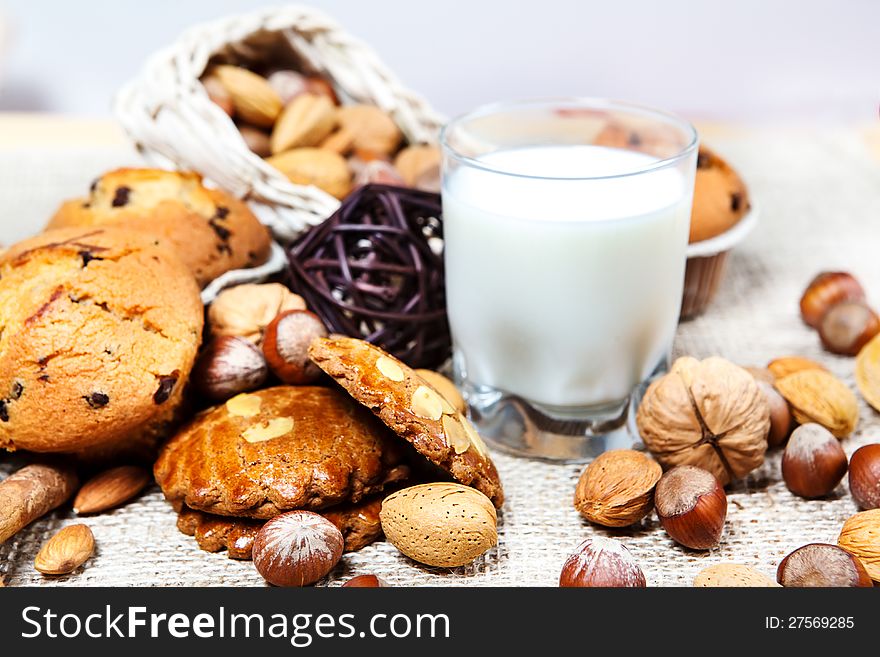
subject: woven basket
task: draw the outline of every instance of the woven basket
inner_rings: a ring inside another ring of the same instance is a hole
[[[140,76],[122,88],[115,99],[115,113],[146,159],[157,166],[196,170],[215,184],[248,201],[259,218],[272,229],[277,239],[285,243],[329,216],[339,205],[339,201],[316,187],[295,184],[248,149],[231,119],[211,101],[199,79],[210,63],[219,62],[247,65],[267,61],[291,64],[331,80],[342,103],[371,103],[390,113],[410,143],[435,143],[444,119],[431,108],[424,99],[404,87],[370,47],[351,36],[325,14],[308,7],[293,5],[229,17],[189,29],[176,43],[152,56]]]

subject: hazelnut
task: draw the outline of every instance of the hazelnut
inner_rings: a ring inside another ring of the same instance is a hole
[[[315,338],[328,336],[327,331],[322,321],[313,313],[303,310],[291,310],[278,315],[267,327],[262,346],[266,361],[274,374],[283,382],[289,384],[308,384],[319,378],[322,370],[309,359],[308,347]]]
[[[210,341],[202,350],[196,362],[191,379],[196,390],[206,398],[216,401],[222,401],[240,393],[256,389],[267,379],[268,369],[262,353],[254,344],[243,338],[232,336],[220,336]]]
[[[849,485],[852,496],[859,506],[864,509],[875,509],[880,508],[880,442],[863,446],[854,452],[849,462]]]
[[[356,171],[353,185],[357,187],[373,183],[384,184],[398,186],[404,186],[404,181],[392,164],[380,159],[376,159],[366,163]]]
[[[608,527],[623,527],[636,523],[649,514],[654,505],[654,489],[662,474],[662,469],[658,463],[643,453],[632,450],[613,450],[600,455],[584,469],[577,486],[574,501],[575,508],[589,521]]]
[[[862,301],[844,301],[835,305],[829,309],[823,317],[818,328],[821,341],[825,349],[833,353],[846,356],[854,356],[876,335],[880,332],[880,319],[874,311]]]
[[[712,548],[719,543],[727,513],[727,500],[726,495],[718,480],[710,472],[698,467],[683,465],[674,468],[665,473],[656,486],[655,497],[655,506],[662,525],[672,539],[688,548],[703,550]]]
[[[307,91],[309,87],[306,77],[300,73],[292,70],[277,70],[268,75],[266,79],[269,85],[276,93],[280,99],[283,105],[287,105],[298,96]]]
[[[386,581],[373,574],[366,574],[353,577],[343,584],[342,587],[367,587],[371,588],[380,587],[388,587],[389,585]]]
[[[270,139],[269,135],[265,132],[257,128],[246,125],[239,125],[239,131],[248,149],[260,157],[266,157],[271,154]]]
[[[838,440],[826,429],[818,424],[810,423],[798,427],[792,434],[786,447],[782,459],[782,474],[786,485],[791,492],[804,498],[815,498],[827,495],[835,489],[847,471],[847,458]]]
[[[850,274],[843,272],[821,272],[809,284],[800,301],[800,308],[803,321],[812,328],[818,328],[824,315],[833,306],[843,301],[852,300],[863,300],[865,296],[864,290],[858,281]]]
[[[306,91],[313,94],[321,94],[326,96],[332,100],[334,104],[339,105],[339,100],[333,87],[329,81],[322,77],[318,76],[310,76],[305,79]]]
[[[264,284],[243,284],[222,290],[208,308],[208,322],[212,336],[228,335],[239,336],[256,343],[260,341],[267,325],[279,314],[288,310],[304,310],[306,305],[303,299],[278,282]]]
[[[266,523],[258,533],[254,541],[252,553],[254,565],[261,576],[272,585],[291,587],[312,584],[327,575],[341,559],[344,546],[344,539],[339,529],[323,516],[309,511],[292,511],[277,516]]]
[[[636,419],[639,432],[647,448],[664,468],[685,464],[695,465],[710,471],[723,484],[746,475],[763,463],[770,423],[769,407],[754,378],[745,370],[722,358],[708,358],[702,361],[687,356],[675,361],[670,372],[650,384],[638,409]]]
[[[857,557],[861,562],[874,582],[880,583],[880,508],[857,513],[845,522],[838,539],[838,545]]]
[[[770,428],[767,438],[768,446],[773,447],[781,445],[788,438],[792,424],[792,416],[788,403],[771,384],[762,380],[757,382],[759,388],[764,395],[770,410]]]
[[[864,566],[859,559],[845,550],[835,545],[815,543],[798,548],[783,559],[777,570],[777,580],[783,587],[869,587],[874,586]]]
[[[562,568],[559,581],[559,587],[625,587],[642,588],[646,587],[646,580],[643,572],[628,549],[616,539],[595,536],[581,543],[573,554],[569,556]]]

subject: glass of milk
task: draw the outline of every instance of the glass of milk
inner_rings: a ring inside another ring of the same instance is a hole
[[[470,413],[484,438],[507,451],[546,459],[585,460],[607,449],[630,446],[639,439],[632,428],[633,406],[645,383],[667,366],[681,305],[698,140],[693,126],[671,115],[631,104],[595,99],[537,100],[489,106],[449,122],[442,134],[443,158],[442,192],[448,313],[453,338],[455,379],[467,397]]]

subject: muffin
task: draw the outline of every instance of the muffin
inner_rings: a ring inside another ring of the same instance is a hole
[[[118,224],[156,236],[175,249],[179,257],[190,269],[201,288],[228,270],[257,266],[264,263],[270,255],[271,238],[268,231],[243,202],[220,190],[206,188],[196,173],[167,171],[158,169],[119,169],[105,174],[94,182],[87,197],[69,200],[62,204],[46,228],[89,227]]]
[[[0,448],[48,452],[82,452],[88,450],[106,454],[129,445],[155,444],[174,419],[201,340],[203,313],[198,286],[187,267],[155,238],[117,226],[52,230],[14,245],[0,257]]]

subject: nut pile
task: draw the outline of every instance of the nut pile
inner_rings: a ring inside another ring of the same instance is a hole
[[[440,151],[436,146],[423,144],[405,144],[404,137],[391,115],[376,106],[363,104],[342,104],[330,83],[324,78],[287,69],[267,71],[265,76],[239,66],[217,65],[207,71],[201,80],[209,98],[235,120],[246,146],[296,184],[313,185],[341,200],[355,187],[369,183],[382,183],[439,192]]]
[[[681,358],[648,388],[637,411],[637,427],[650,455],[629,450],[608,451],[588,465],[577,484],[574,506],[589,522],[606,527],[622,527],[639,523],[654,510],[670,539],[689,550],[711,550],[721,543],[728,508],[724,487],[762,465],[767,449],[783,448],[780,476],[790,492],[807,500],[831,496],[847,474],[851,497],[863,511],[851,517],[842,527],[837,545],[814,543],[796,549],[778,564],[776,582],[746,564],[719,563],[702,570],[694,581],[694,586],[871,586],[880,580],[880,443],[864,445],[848,459],[841,442],[856,430],[859,417],[858,399],[851,389],[821,364],[799,355],[774,359],[764,367],[741,368],[721,358]],[[800,302],[804,323],[818,330],[825,349],[841,356],[857,356],[855,370],[859,389],[867,402],[880,411],[880,322],[866,303],[863,288],[850,274],[829,271],[814,278]],[[628,553],[626,569],[606,558],[602,564],[585,543],[565,563],[559,584],[566,586],[635,586],[632,573],[638,568]],[[578,577],[573,565],[588,560],[603,572]]]

